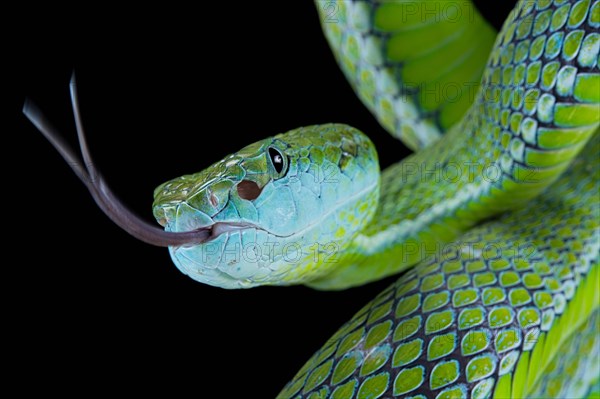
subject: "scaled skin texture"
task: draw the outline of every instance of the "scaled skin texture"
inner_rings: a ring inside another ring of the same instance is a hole
[[[170,248],[172,259],[181,271],[200,282],[225,288],[243,288],[271,284],[286,285],[313,279],[328,272],[336,263],[339,255],[372,217],[379,197],[379,168],[376,151],[371,141],[360,131],[345,125],[333,124],[305,127],[254,143],[214,164],[202,172],[177,178],[162,185],[155,190],[154,215],[167,231],[182,232],[212,225],[215,237],[205,244]]]

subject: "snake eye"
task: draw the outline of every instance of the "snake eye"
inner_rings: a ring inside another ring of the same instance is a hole
[[[287,158],[277,149],[271,146],[268,150],[269,157],[274,168],[278,178],[282,177],[285,174],[287,166]]]

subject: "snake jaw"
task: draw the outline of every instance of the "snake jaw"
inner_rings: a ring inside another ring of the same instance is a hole
[[[232,222],[217,222],[208,227],[210,234],[206,242],[209,242],[214,240],[223,234],[225,234],[241,230],[247,229],[251,229],[264,230],[250,223]]]
[[[196,210],[185,203],[177,205],[173,211],[163,207],[162,212],[165,216],[156,219],[167,231],[180,233],[185,232],[199,232],[204,231],[206,238],[204,241],[191,244],[185,244],[182,246],[191,246],[204,244],[213,241],[221,235],[235,231],[248,228],[254,228],[258,229],[258,227],[250,223],[238,222],[230,222],[216,221],[201,212]],[[155,214],[160,213],[155,208]]]

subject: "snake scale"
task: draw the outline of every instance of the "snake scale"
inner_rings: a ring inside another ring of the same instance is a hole
[[[198,281],[226,288],[246,288],[259,285],[305,284],[320,289],[343,289],[404,271],[398,280],[363,308],[315,353],[277,398],[448,398],[597,397],[599,393],[599,343],[600,161],[600,91],[599,54],[600,1],[539,0],[518,2],[497,36],[469,2],[425,2],[317,1],[324,31],[341,68],[358,95],[386,129],[418,152],[380,173],[375,148],[367,136],[350,126],[339,124],[307,126],[251,144],[201,172],[171,180],[155,189],[154,215],[165,230],[146,224],[118,202],[91,161],[80,119],[74,80],[71,89],[83,161],[63,142],[34,105],[28,102],[23,111],[65,158],[109,217],[136,237],[153,244],[167,246],[177,267]]]

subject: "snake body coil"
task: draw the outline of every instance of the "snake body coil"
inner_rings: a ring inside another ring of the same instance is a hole
[[[65,158],[109,217],[137,238],[153,244],[167,246],[177,267],[195,280],[225,288],[246,288],[261,285],[305,284],[320,289],[344,289],[408,270],[349,321],[314,355],[277,398],[499,398],[580,397],[599,394],[600,250],[600,139],[599,0],[520,0],[497,35],[469,2],[433,1],[317,1],[324,31],[341,68],[359,96],[386,129],[419,152],[380,172],[375,147],[366,135],[347,125],[333,124],[304,127],[254,143],[199,172],[174,179],[156,188],[153,213],[165,230],[146,224],[118,202],[94,167],[85,142],[74,83],[72,97],[83,162],[66,145],[34,106],[27,102],[24,112]]]
[[[400,204],[395,219],[406,218],[406,208],[425,218],[439,217],[439,226],[462,227],[500,211],[518,209],[495,220],[471,229],[446,247],[447,251],[420,262],[348,321],[303,367],[278,398],[368,398],[391,397],[432,398],[496,398],[585,397],[598,392],[600,344],[599,340],[600,178],[600,134],[595,134],[600,118],[600,77],[598,67],[600,2],[521,1],[512,12],[499,35],[485,69],[478,97],[460,122],[449,129],[444,138],[413,156],[416,164],[439,161],[498,159],[501,175],[473,186],[459,180],[451,190],[441,190],[428,179],[413,179],[408,186],[396,178],[403,162],[383,173],[381,202]],[[385,126],[401,137],[407,130],[402,121],[385,119],[394,97],[368,85],[369,75],[391,69],[389,65],[374,67],[363,59],[351,63],[351,43],[363,40],[364,49],[369,47],[368,40],[395,40],[373,27],[385,17],[377,15],[384,8],[402,7],[402,3],[387,3],[369,11],[371,25],[352,23],[358,9],[375,6],[364,2],[338,2],[349,28],[324,26],[342,68],[361,96]],[[461,194],[475,199],[444,207],[437,217],[430,210]],[[440,117],[420,108],[411,126]],[[421,196],[403,197],[403,190],[420,190]],[[573,163],[568,162],[583,148],[587,147]],[[396,41],[410,33],[399,31]],[[398,188],[386,190],[386,182]]]

